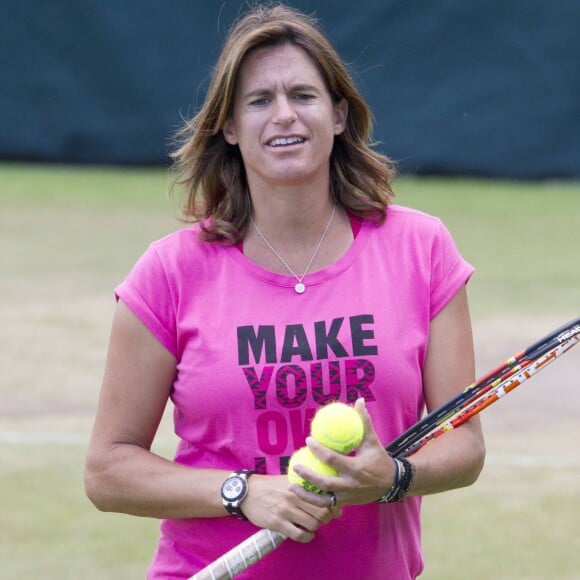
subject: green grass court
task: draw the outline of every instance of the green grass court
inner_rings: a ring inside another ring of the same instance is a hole
[[[85,445],[96,403],[113,309],[112,291],[149,242],[181,226],[175,219],[178,203],[165,195],[171,180],[167,171],[155,169],[72,168],[55,166],[0,165],[0,368],[0,577],[7,580],[37,577],[48,579],[143,579],[155,544],[157,521],[97,512],[84,496],[81,479]],[[580,457],[577,442],[580,407],[580,350],[576,348],[539,376],[482,415],[490,457],[480,481],[470,488],[424,499],[425,580],[454,579],[576,579],[580,573]],[[580,228],[580,182],[527,183],[489,180],[403,177],[395,183],[396,201],[442,217],[465,257],[477,268],[469,286],[479,375],[563,323],[580,315],[580,266],[578,235]],[[171,456],[172,440],[165,422],[156,450]]]

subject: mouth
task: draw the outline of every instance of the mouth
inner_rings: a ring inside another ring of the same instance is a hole
[[[278,147],[285,147],[303,143],[305,140],[304,138],[296,136],[291,136],[289,137],[277,137],[267,142],[268,146],[277,148]]]

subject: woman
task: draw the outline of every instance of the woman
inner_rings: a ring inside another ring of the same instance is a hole
[[[86,465],[86,493],[99,509],[163,519],[160,539],[148,578],[187,578],[262,526],[282,532],[292,539],[248,571],[246,578],[416,578],[423,568],[420,546],[420,496],[471,484],[482,469],[484,449],[479,422],[475,419],[422,449],[403,465],[394,461],[382,447],[419,419],[424,408],[434,409],[474,379],[473,349],[465,285],[473,270],[459,254],[446,228],[434,217],[391,204],[392,163],[369,147],[371,115],[339,58],[310,17],[284,6],[254,8],[233,27],[219,59],[202,109],[182,132],[183,143],[175,155],[181,183],[188,193],[183,213],[195,224],[152,244],[116,292],[118,300],[100,401]],[[291,453],[304,444],[315,409],[335,399],[355,404],[365,423],[365,437],[355,456],[343,457],[307,440],[315,455],[339,470],[339,477],[321,477],[298,465],[296,471],[329,493],[317,495],[289,483],[284,474]],[[175,430],[180,442],[173,462],[149,451],[168,398],[174,403]]]

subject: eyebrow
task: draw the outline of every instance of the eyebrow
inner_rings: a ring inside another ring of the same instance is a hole
[[[319,88],[314,85],[306,83],[298,83],[289,87],[290,92],[298,92],[302,91],[319,92]],[[273,92],[271,88],[267,88],[258,88],[248,92],[241,96],[245,99],[252,98],[269,94]]]

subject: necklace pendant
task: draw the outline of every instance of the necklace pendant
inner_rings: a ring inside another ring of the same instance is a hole
[[[272,245],[264,235],[255,222],[252,216],[250,216],[251,223],[259,236],[268,247],[286,268],[295,278],[297,282],[294,287],[296,294],[304,294],[306,287],[302,280],[304,279],[318,254],[322,244],[325,239],[333,219],[336,209],[336,204],[334,204],[332,211],[325,228],[312,256],[301,278],[298,276],[284,259]]]

